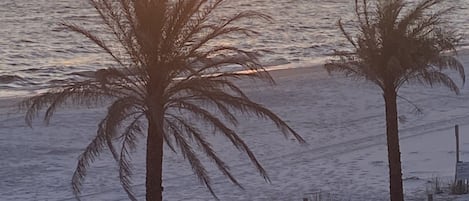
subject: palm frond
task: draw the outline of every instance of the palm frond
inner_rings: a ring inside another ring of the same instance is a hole
[[[112,143],[115,138],[120,138],[118,133],[120,127],[127,123],[126,120],[133,117],[137,116],[137,121],[144,113],[144,109],[142,103],[133,97],[125,97],[116,100],[108,107],[108,111],[106,116],[103,120],[99,125],[98,130],[98,135],[103,135],[107,137],[108,146],[112,153],[115,160],[118,161],[119,156]],[[134,121],[128,125],[126,130],[122,136],[125,136],[125,133],[133,131],[134,130],[126,131],[130,129],[128,128],[133,128],[137,122]]]
[[[204,87],[200,84],[197,85],[187,86],[184,92],[192,95],[203,100],[205,99],[209,102],[214,99],[224,104],[230,108],[240,112],[244,114],[250,115],[254,115],[258,117],[273,121],[286,137],[290,135],[300,142],[305,142],[302,138],[282,120],[276,115],[265,107],[250,100],[246,97],[241,96],[237,96],[230,93],[219,88],[212,88]],[[186,101],[179,101],[171,104],[170,107],[179,107],[182,102],[182,104],[187,103]]]
[[[168,121],[166,121],[167,124],[169,129],[168,132],[172,133],[172,135],[175,139],[176,143],[180,149],[181,152],[184,158],[186,158],[189,162],[194,172],[197,176],[200,181],[200,182],[204,183],[207,188],[214,197],[218,200],[218,198],[213,190],[211,186],[211,180],[209,175],[205,167],[198,157],[197,156],[190,144],[188,143],[183,134],[184,132],[179,129],[181,128]]]
[[[72,177],[72,187],[73,193],[78,201],[79,199],[80,201],[81,188],[83,184],[83,182],[87,174],[87,169],[90,165],[91,163],[95,161],[98,156],[102,153],[104,149],[107,144],[107,140],[106,136],[102,135],[97,135],[92,141],[86,148],[84,152],[79,156],[78,160],[77,167]]]
[[[436,24],[434,20],[438,20],[440,16],[446,12],[448,11],[446,10],[443,12],[439,11],[438,14],[434,14],[429,17],[424,16],[425,12],[432,7],[443,1],[441,0],[425,0],[418,2],[418,4],[405,14],[399,22],[398,25],[398,29],[403,32],[407,31],[410,27],[419,22],[424,17],[428,18],[431,23],[429,24]],[[418,23],[421,24],[423,23]]]
[[[120,181],[130,200],[134,201],[138,200],[132,190],[132,179],[131,181],[133,167],[130,162],[131,156],[130,158],[131,152],[135,151],[137,144],[137,135],[141,135],[143,131],[142,130],[142,126],[140,122],[140,118],[145,114],[142,113],[134,118],[134,120],[128,124],[121,137],[122,139],[119,160],[118,158],[119,170],[119,177]]]
[[[171,132],[178,136],[179,136],[185,133],[188,138],[197,143],[197,144],[203,151],[209,159],[213,161],[221,172],[227,177],[236,185],[241,188],[242,188],[241,184],[237,181],[233,175],[231,174],[230,169],[216,153],[212,148],[211,145],[200,132],[196,127],[192,126],[185,120],[177,116],[171,115],[171,117],[167,118],[165,122],[169,125]],[[199,179],[209,190],[214,197],[218,199],[211,185],[211,180],[205,169],[201,162],[197,161],[192,162],[190,161],[191,166],[198,166],[200,167],[192,167],[195,171],[196,174]],[[190,146],[188,143],[184,144],[178,143],[179,146]]]
[[[341,32],[345,37],[350,44],[355,48],[357,48],[357,44],[356,43],[353,39],[352,37],[345,29],[341,19],[339,19],[337,23]]]
[[[429,85],[431,87],[439,85],[445,86],[446,87],[452,91],[459,95],[460,93],[459,87],[457,85],[448,75],[440,71],[434,70],[426,70],[428,71],[423,71],[416,74],[414,78],[417,81],[423,84]]]
[[[178,103],[180,109],[183,109],[202,119],[214,129],[215,129],[215,133],[221,133],[224,137],[228,138],[234,147],[243,152],[247,154],[249,158],[261,175],[268,181],[270,181],[266,171],[262,166],[257,159],[254,154],[243,140],[238,136],[236,132],[231,129],[224,124],[223,121],[218,118],[213,114],[197,105],[187,102],[181,101]]]
[[[230,169],[226,164],[216,153],[212,148],[212,146],[197,128],[192,126],[185,120],[179,117],[173,116],[172,117],[174,121],[170,121],[170,122],[183,129],[187,134],[187,135],[190,139],[194,139],[198,145],[198,146],[202,148],[203,152],[215,163],[220,171],[226,176],[235,184],[239,187],[243,188],[241,185],[232,174],[231,175]]]
[[[92,41],[107,53],[120,65],[123,66],[125,66],[124,62],[122,61],[120,57],[116,55],[114,51],[109,47],[108,46],[102,39],[95,35],[91,33],[87,30],[86,29],[74,24],[61,24],[64,26],[74,32],[80,33]]]
[[[87,169],[89,166],[104,149],[104,146],[107,145],[113,156],[120,165],[120,176],[121,182],[125,188],[124,188],[128,194],[130,199],[135,200],[133,194],[130,189],[130,184],[129,179],[131,174],[127,158],[127,146],[134,150],[135,146],[135,134],[141,132],[141,130],[137,120],[143,115],[142,111],[138,111],[139,104],[135,102],[135,98],[131,97],[126,97],[117,100],[108,108],[108,112],[105,118],[99,123],[98,128],[97,135],[93,141],[89,144],[81,155],[80,155],[77,167],[72,178],[73,191],[76,197],[78,197],[81,191],[82,183],[86,175]],[[127,119],[135,116],[137,115],[136,120],[130,123],[122,135],[123,141],[120,153],[119,155],[111,141],[119,137],[118,130],[122,123]]]
[[[423,114],[423,109],[418,106],[418,105],[405,97],[401,96],[402,95],[397,95],[397,98],[399,98],[403,100],[409,104],[413,107],[416,114]]]
[[[465,74],[464,67],[461,62],[458,61],[455,57],[451,56],[442,55],[438,57],[431,61],[431,64],[438,68],[440,69],[438,70],[447,70],[445,69],[456,71],[459,75],[464,85],[465,81]]]
[[[262,18],[270,21],[270,17],[264,14],[257,12],[251,11],[241,12],[232,17],[228,17],[227,20],[223,20],[218,24],[213,24],[206,27],[205,28],[207,32],[206,34],[200,35],[200,32],[195,33],[191,37],[187,38],[186,45],[189,41],[189,45],[190,44],[187,55],[192,55],[196,52],[201,50],[203,46],[207,46],[209,42],[213,41],[215,39],[220,38],[226,35],[233,34],[249,36],[259,34],[251,29],[236,26],[232,26],[233,23],[238,22],[242,20],[247,20],[251,18]],[[191,41],[195,41],[192,44]]]
[[[368,67],[364,67],[367,65],[360,62],[353,57],[346,56],[342,56],[342,58],[336,60],[332,60],[325,64],[324,67],[330,75],[334,72],[341,73],[345,75],[346,77],[350,77],[356,79],[363,79],[371,82],[382,88],[384,85],[383,81],[377,73],[375,73],[373,68]],[[336,53],[337,56],[344,53]]]
[[[119,91],[107,90],[103,90],[100,84],[93,81],[84,81],[82,82],[78,82],[54,89],[52,89],[47,92],[26,99],[20,103],[20,109],[27,110],[25,117],[26,123],[31,127],[32,120],[37,117],[40,111],[46,108],[46,112],[44,116],[44,122],[48,124],[56,109],[61,106],[69,104],[83,105],[85,106],[96,105],[102,103],[108,98],[119,96]]]

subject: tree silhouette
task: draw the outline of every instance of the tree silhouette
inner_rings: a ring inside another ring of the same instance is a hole
[[[27,109],[26,118],[27,125],[45,108],[44,120],[47,124],[58,107],[64,105],[98,105],[111,101],[105,117],[100,121],[96,136],[79,157],[78,164],[72,179],[73,192],[79,200],[81,187],[89,166],[107,147],[112,153],[118,164],[120,182],[131,200],[137,200],[131,188],[132,165],[129,156],[137,145],[136,140],[146,136],[146,201],[162,201],[162,175],[164,143],[173,151],[181,153],[183,157],[187,159],[198,178],[216,198],[209,173],[200,159],[200,153],[206,155],[229,180],[241,188],[241,185],[231,173],[229,167],[217,154],[207,140],[210,136],[199,126],[212,129],[214,134],[220,134],[240,151],[245,153],[262,176],[268,181],[268,175],[246,143],[232,127],[238,125],[238,117],[245,115],[270,120],[277,126],[284,135],[293,137],[300,142],[305,141],[278,116],[262,105],[252,101],[243,92],[234,81],[247,78],[258,79],[273,83],[273,80],[258,61],[258,53],[243,50],[233,46],[216,44],[216,39],[232,35],[247,37],[258,34],[251,29],[239,26],[240,20],[269,19],[266,15],[257,12],[247,11],[230,16],[216,17],[214,13],[226,0],[178,0],[174,1],[162,0],[90,0],[103,22],[101,33],[93,32],[74,24],[63,24],[70,30],[88,38],[108,54],[117,65],[97,71],[95,78],[66,84],[25,100],[21,105]],[[239,73],[225,70],[227,66],[237,66],[248,73]],[[197,152],[195,148],[201,149],[201,153]]]
[[[412,83],[418,83],[431,86],[438,85],[445,86],[459,95],[459,88],[452,79],[446,74],[447,70],[457,71],[461,77],[464,84],[465,78],[464,67],[452,56],[455,51],[455,45],[458,40],[453,31],[446,31],[442,26],[442,16],[452,9],[448,9],[431,12],[434,7],[444,0],[423,0],[411,6],[403,0],[378,1],[372,5],[368,0],[355,0],[355,16],[357,20],[358,34],[354,37],[346,31],[343,23],[339,20],[339,27],[345,37],[353,47],[352,52],[342,51],[335,51],[336,58],[325,64],[325,68],[330,72],[340,72],[346,75],[364,79],[376,84],[382,90],[385,103],[386,119],[386,131],[388,152],[390,187],[390,193],[391,201],[403,201],[402,176],[398,130],[397,99],[398,90],[403,84]]]

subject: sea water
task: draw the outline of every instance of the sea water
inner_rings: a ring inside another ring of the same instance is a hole
[[[38,90],[91,76],[94,71],[114,65],[111,59],[86,38],[78,34],[63,29],[62,22],[75,23],[86,27],[91,30],[100,30],[98,16],[93,8],[84,0],[34,0],[1,0],[0,5],[0,97],[33,93]],[[249,50],[266,50],[261,59],[266,66],[274,66],[286,64],[290,67],[301,66],[295,64],[303,64],[324,60],[334,49],[346,47],[346,43],[337,26],[337,20],[342,19],[347,23],[353,17],[354,0],[235,0],[224,5],[218,12],[224,15],[231,15],[240,11],[251,10],[257,11],[270,15],[273,21],[246,20],[243,25],[254,29],[261,34],[250,38],[242,37],[231,37],[216,41],[222,44],[229,44]],[[469,0],[447,0],[446,5],[458,8],[448,16],[449,25],[455,28],[457,32],[465,36],[469,36]],[[469,39],[465,39],[461,42],[462,47],[469,46]]]

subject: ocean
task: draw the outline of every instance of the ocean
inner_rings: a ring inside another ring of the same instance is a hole
[[[80,79],[98,69],[105,68],[113,64],[108,56],[87,39],[79,35],[63,29],[61,22],[68,22],[80,24],[95,30],[99,30],[97,15],[92,7],[84,0],[58,0],[54,1],[44,0],[1,0],[0,5],[0,97],[16,95],[28,95],[36,93],[38,90]],[[244,37],[221,39],[220,43],[227,43],[251,50],[264,50],[268,51],[261,58],[265,65],[269,67],[286,64],[292,67],[307,63],[322,62],[334,49],[346,47],[346,43],[335,22],[340,18],[347,22],[353,15],[353,0],[347,0],[236,0],[225,5],[219,12],[225,14],[232,14],[242,10],[253,10],[265,13],[272,17],[273,21],[246,21],[246,26],[254,28],[262,34],[248,39]],[[461,43],[462,48],[469,47],[469,0],[448,0],[446,3],[457,8],[449,17],[449,25],[455,28],[457,32],[467,37]]]

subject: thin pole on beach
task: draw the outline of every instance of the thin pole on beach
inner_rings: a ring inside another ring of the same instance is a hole
[[[455,125],[455,129],[456,143],[456,161],[457,163],[461,162],[459,156],[459,125]]]

